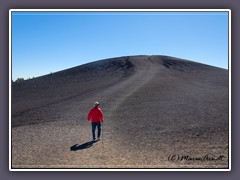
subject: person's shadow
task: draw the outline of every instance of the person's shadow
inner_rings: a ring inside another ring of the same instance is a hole
[[[86,149],[92,147],[94,143],[95,143],[99,140],[95,141],[91,141],[84,143],[80,145],[76,144],[70,147],[70,151],[76,151]]]

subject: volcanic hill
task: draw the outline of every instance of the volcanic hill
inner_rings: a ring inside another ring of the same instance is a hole
[[[12,116],[11,121],[12,129],[12,168],[19,168],[228,168],[229,98],[229,85],[228,70],[177,58],[165,56],[131,56],[107,59],[86,64],[69,69],[17,83],[12,83],[11,106]],[[102,140],[91,144],[91,128],[86,118],[95,101],[99,101],[104,117]],[[173,157],[187,156],[194,158],[210,157],[205,161],[193,160],[175,161]],[[224,157],[214,161],[208,160],[212,158],[217,159],[220,155]]]

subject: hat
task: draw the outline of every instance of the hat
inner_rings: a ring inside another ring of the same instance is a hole
[[[95,102],[94,105],[95,107],[99,105],[99,102]]]

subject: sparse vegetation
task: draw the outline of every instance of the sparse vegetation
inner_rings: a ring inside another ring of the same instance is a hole
[[[24,81],[24,78],[17,78],[15,82],[16,83],[20,83]]]

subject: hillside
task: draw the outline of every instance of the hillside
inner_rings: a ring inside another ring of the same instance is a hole
[[[227,70],[190,61],[166,56],[130,56],[103,60],[83,65],[19,83],[12,85],[12,167],[45,168],[128,168],[228,168],[228,145],[229,105],[228,74]],[[102,140],[82,149],[91,138],[91,128],[86,119],[87,114],[95,101],[99,101],[105,117]],[[223,160],[201,162],[197,161],[169,161],[168,157],[172,155],[188,155],[192,157],[201,157],[207,155],[213,157],[224,156]]]

